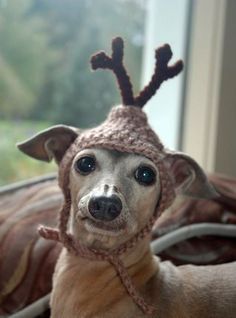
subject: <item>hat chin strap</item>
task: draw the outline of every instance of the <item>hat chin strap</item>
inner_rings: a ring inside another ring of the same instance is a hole
[[[89,260],[105,260],[109,262],[115,269],[128,293],[145,314],[152,315],[156,309],[155,307],[147,303],[137,290],[132,280],[119,256],[124,253],[129,249],[133,247],[141,240],[147,236],[151,231],[157,217],[152,216],[144,227],[135,235],[128,241],[122,244],[117,248],[113,250],[109,251],[105,251],[101,250],[91,249],[83,245],[78,242],[76,242],[72,234],[66,232],[64,226],[59,226],[59,229],[49,228],[51,227],[40,226],[38,230],[39,233],[43,238],[57,241],[62,243],[67,250],[75,255],[85,258]],[[68,201],[66,201],[63,206],[60,215],[64,215],[64,216],[68,214],[68,209],[70,205]]]

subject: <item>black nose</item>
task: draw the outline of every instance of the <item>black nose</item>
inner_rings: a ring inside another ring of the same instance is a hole
[[[95,196],[91,197],[90,202],[89,200],[88,208],[91,215],[96,219],[104,221],[111,221],[118,217],[118,216],[121,212],[122,208],[122,203],[118,196],[114,195],[110,196]]]

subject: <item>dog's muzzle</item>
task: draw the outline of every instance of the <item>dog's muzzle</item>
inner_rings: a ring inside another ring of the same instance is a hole
[[[93,218],[102,221],[112,221],[117,218],[120,214],[122,210],[122,202],[120,198],[116,195],[114,194],[110,195],[106,194],[108,195],[99,195],[101,196],[95,195],[91,196],[91,197],[88,203],[88,208],[89,212]]]

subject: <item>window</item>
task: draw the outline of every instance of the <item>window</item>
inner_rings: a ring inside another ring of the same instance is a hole
[[[119,104],[120,98],[116,88],[114,75],[109,72],[90,72],[89,59],[91,55],[98,50],[105,50],[109,52],[111,39],[116,35],[120,35],[126,40],[125,57],[125,62],[131,76],[135,89],[139,88],[144,36],[145,0],[101,0],[97,1],[89,0],[24,0],[20,2],[12,0],[0,1],[0,64],[1,68],[0,77],[0,170],[0,186],[17,180],[39,175],[55,170],[55,164],[48,165],[26,157],[16,149],[15,144],[50,126],[58,123],[72,125],[83,128],[94,126],[103,120],[109,108],[115,104]]]
[[[173,52],[173,56],[169,64],[174,63],[179,59],[183,59],[185,66],[184,71],[187,69],[187,56],[188,38],[190,31],[191,1],[187,0],[175,0],[174,2],[170,0],[149,0],[147,10],[146,31],[142,80],[144,84],[149,81],[154,67],[154,51],[156,47],[169,42]],[[162,85],[161,89],[156,94],[147,105],[146,110],[149,116],[151,125],[156,131],[165,145],[169,148],[174,149],[180,149],[182,136],[183,103],[185,79],[183,71],[182,74]]]

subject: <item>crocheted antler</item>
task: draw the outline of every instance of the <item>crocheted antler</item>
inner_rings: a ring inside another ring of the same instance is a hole
[[[172,52],[170,47],[167,43],[161,47],[155,50],[155,58],[156,60],[154,73],[149,83],[140,93],[136,98],[135,96],[135,106],[141,107],[142,108],[147,102],[155,93],[163,82],[168,79],[172,78],[177,75],[182,71],[183,67],[183,63],[181,60],[177,61],[174,65],[170,66],[168,66],[168,62],[169,62],[172,56]]]
[[[118,37],[112,40],[112,56],[110,57],[102,51],[92,56],[90,61],[93,70],[100,68],[113,70],[117,78],[118,83],[121,93],[123,105],[134,105],[134,99],[132,85],[129,77],[123,64],[123,52],[124,44],[122,38]]]
[[[93,71],[99,68],[106,69],[111,69],[115,73],[121,93],[123,105],[131,105],[136,106],[142,108],[147,102],[155,93],[156,91],[164,81],[175,76],[179,74],[183,68],[183,62],[180,60],[176,62],[172,67],[167,65],[172,56],[172,52],[170,46],[167,44],[157,49],[155,55],[156,61],[154,73],[148,85],[134,98],[132,86],[130,79],[125,68],[123,64],[123,53],[124,43],[122,38],[116,37],[112,42],[112,56],[110,57],[102,51],[92,56],[90,61]]]

